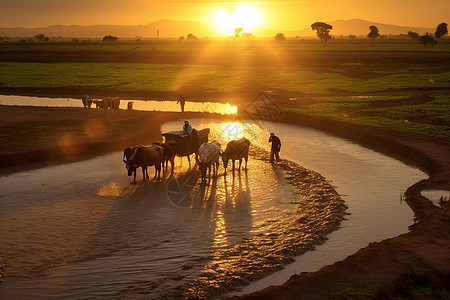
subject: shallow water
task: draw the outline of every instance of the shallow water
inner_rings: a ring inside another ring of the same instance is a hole
[[[432,201],[435,206],[440,207],[440,200],[442,199],[446,201],[448,201],[450,198],[450,191],[444,190],[424,190],[420,192],[422,195],[431,201]]]
[[[315,271],[326,265],[344,259],[370,243],[399,235],[408,231],[408,226],[413,223],[413,212],[405,202],[400,199],[407,188],[416,182],[427,177],[425,173],[416,168],[409,167],[397,160],[362,147],[352,142],[338,138],[316,130],[284,124],[266,122],[259,124],[269,132],[273,132],[280,137],[283,144],[280,155],[318,172],[332,182],[336,189],[343,197],[350,213],[346,221],[342,222],[342,228],[328,235],[325,243],[316,247],[315,251],[308,252],[296,258],[295,262],[289,265],[283,270],[251,284],[243,288],[239,294],[249,293],[271,285],[284,283],[290,276],[304,272]]]
[[[81,99],[67,98],[30,97],[26,96],[0,95],[0,105],[33,106],[56,107],[83,107]],[[122,100],[120,102],[120,109],[127,109],[128,102],[133,102],[133,109],[143,111],[153,111],[176,112],[180,112],[180,105],[173,101],[136,100]],[[236,114],[238,108],[227,103],[225,104],[213,102],[196,102],[186,101],[185,108],[185,112],[206,112],[224,114],[226,115],[231,114]],[[92,109],[96,106],[93,104]]]
[[[142,174],[138,172],[138,184],[132,184],[121,161],[122,153],[118,152],[86,161],[23,172],[1,177],[0,224],[0,252],[4,260],[6,276],[0,287],[0,295],[10,299],[31,298],[90,298],[94,297],[119,298],[129,294],[150,294],[155,297],[199,276],[201,270],[210,261],[215,250],[241,241],[249,237],[266,231],[265,222],[269,219],[289,220],[291,211],[295,208],[292,188],[283,178],[282,174],[267,163],[256,160],[249,161],[249,171],[234,175],[229,171],[225,180],[222,175],[208,185],[196,184],[198,173],[188,171],[188,161],[177,158],[176,177],[163,181],[141,182]],[[187,193],[193,195],[196,201],[185,204],[177,199],[176,193]],[[175,189],[176,183],[186,189]]]
[[[6,265],[6,276],[0,287],[0,296],[10,299],[33,298],[121,298],[132,295],[139,297],[159,297],[165,293],[194,280],[203,272],[211,272],[222,263],[234,263],[222,259],[216,254],[228,247],[245,245],[249,239],[269,234],[293,220],[298,196],[292,186],[288,184],[282,171],[262,160],[250,159],[248,171],[233,176],[231,171],[206,185],[196,184],[198,174],[188,171],[188,162],[177,158],[176,176],[172,180],[141,182],[142,174],[138,172],[138,184],[132,184],[121,161],[123,153],[114,153],[86,161],[18,173],[0,178],[0,241],[0,251]],[[324,262],[339,260],[371,242],[405,232],[412,221],[412,214],[407,205],[400,202],[400,195],[407,186],[424,177],[423,173],[377,153],[313,130],[278,124],[265,124],[270,131],[275,131],[283,141],[282,155],[320,172],[333,182],[346,201],[351,215],[342,224],[343,228],[329,235],[330,239],[324,244],[299,257],[308,257],[322,266]],[[190,120],[194,128],[210,127],[217,138],[224,138],[222,148],[227,138],[237,138],[244,134],[256,145],[267,147],[268,132],[254,125],[226,123],[220,124],[207,120]],[[179,123],[164,124],[162,131],[178,129]],[[297,272],[308,271],[308,265],[298,267]],[[245,255],[236,251],[236,257]]]

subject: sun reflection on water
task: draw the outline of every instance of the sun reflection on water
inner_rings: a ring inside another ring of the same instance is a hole
[[[97,191],[97,195],[101,197],[117,197],[121,196],[122,192],[122,187],[120,186],[115,182],[111,182],[111,183],[101,186],[99,190]]]
[[[241,138],[245,138],[249,139],[251,143],[260,147],[263,146],[267,146],[262,144],[263,137],[269,135],[266,131],[255,124],[253,124],[242,122],[226,122],[222,123],[216,123],[208,124],[208,126],[211,130],[210,136],[210,140],[217,140],[224,148],[228,142],[232,140],[236,140]]]

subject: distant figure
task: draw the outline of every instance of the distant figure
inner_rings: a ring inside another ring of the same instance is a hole
[[[191,124],[190,126],[189,121],[185,120],[184,122],[183,129],[184,132],[190,135],[191,133],[192,135],[193,130]]]
[[[180,97],[177,103],[178,104],[179,102],[181,109],[181,111],[184,112],[185,103],[186,101],[185,99],[181,94]]]
[[[274,161],[274,157],[275,155],[276,159],[278,163],[280,161],[279,154],[281,147],[281,142],[279,138],[280,137],[275,136],[274,132],[270,134],[269,142],[273,143],[272,144],[271,148],[270,161],[272,164]]]
[[[131,101],[127,103],[127,109],[128,111],[132,111],[133,109],[133,102]]]

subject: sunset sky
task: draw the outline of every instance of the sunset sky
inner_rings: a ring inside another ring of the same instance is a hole
[[[205,0],[190,1],[186,0],[0,0],[2,7],[0,11],[0,27],[41,27],[58,24],[65,25],[95,25],[99,24],[136,25],[148,24],[161,19],[186,20],[212,20],[219,26],[226,27],[229,22],[247,22],[247,27],[251,26],[284,30],[299,30],[309,26],[316,21],[331,21],[339,19],[350,19],[359,18],[371,21],[389,24],[435,28],[438,23],[445,22],[449,23],[450,1],[446,0],[380,0],[376,1],[346,0],[338,1],[334,0],[272,1],[249,1],[245,2],[227,1],[218,2]]]

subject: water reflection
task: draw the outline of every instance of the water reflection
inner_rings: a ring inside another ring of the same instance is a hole
[[[81,99],[67,98],[26,97],[25,96],[0,95],[0,105],[17,106],[33,106],[56,107],[83,107]],[[120,105],[120,109],[127,109],[128,103],[133,101],[133,109],[141,111],[152,111],[175,112],[180,112],[180,107],[178,103],[177,105],[175,101],[136,100],[121,100]],[[232,115],[237,113],[237,107],[227,103],[225,104],[213,102],[194,102],[186,101],[185,108],[185,112],[204,112],[217,113],[225,115]]]

